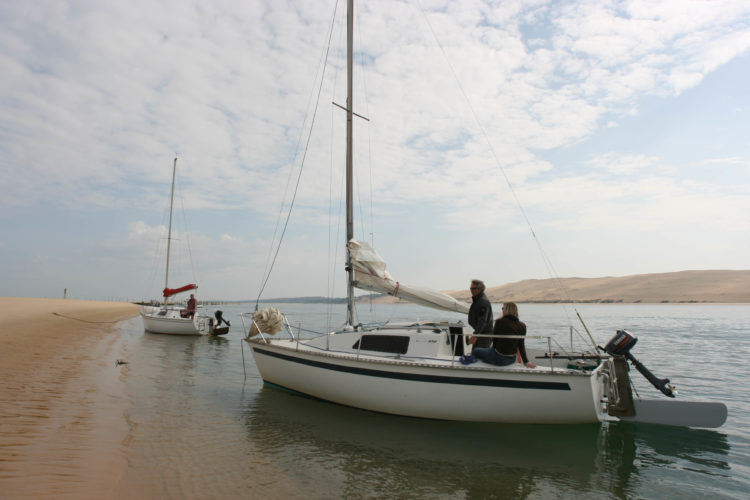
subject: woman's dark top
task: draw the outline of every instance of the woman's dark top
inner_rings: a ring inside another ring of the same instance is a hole
[[[496,321],[493,332],[494,335],[515,335],[526,336],[526,325],[515,316],[511,315],[506,315]],[[508,356],[515,356],[518,349],[524,363],[528,363],[524,339],[510,338],[495,338],[493,346],[498,353]]]

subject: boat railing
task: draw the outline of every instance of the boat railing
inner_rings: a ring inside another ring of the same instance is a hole
[[[254,326],[264,343],[270,344],[269,340],[263,332],[261,328],[253,318],[253,313],[240,313],[240,317],[243,325],[243,332],[246,336],[241,341],[246,342],[250,340],[253,326]],[[297,348],[299,348],[299,332],[296,339],[286,316],[284,314],[284,325],[287,332],[291,337],[291,338],[297,342]],[[243,371],[245,379],[247,378],[247,374],[245,366],[244,344],[241,342],[241,349],[243,364]],[[246,321],[247,319],[249,322],[249,329]]]
[[[557,352],[553,351],[553,341],[557,344],[552,336],[538,335],[500,335],[450,332],[449,325],[432,323],[419,323],[414,324],[393,326],[397,328],[420,330],[430,329],[436,332],[444,332],[454,339],[473,337],[478,337],[494,339],[500,338],[534,340],[546,341],[546,353],[545,357],[549,362],[549,367],[551,372],[555,371],[554,361],[568,356],[559,356]],[[253,336],[259,335],[263,343],[270,344],[269,333],[264,333],[253,319],[253,313],[240,313],[245,335],[245,341],[249,341],[254,327],[259,333]],[[301,325],[296,336],[286,316],[284,314],[284,329],[291,340],[295,342],[298,350],[301,337],[302,330]],[[358,360],[362,354],[362,337],[372,331],[365,328],[358,328],[359,338],[355,355]],[[455,365],[458,359],[456,352],[458,341],[451,341],[452,347],[451,366]],[[391,359],[392,355],[383,356]],[[560,346],[561,350],[565,352],[565,348]],[[403,355],[396,355],[398,359]],[[366,354],[373,357],[372,353]]]
[[[506,335],[484,334],[462,333],[453,333],[446,329],[444,324],[430,323],[417,323],[406,326],[398,325],[393,328],[415,329],[420,331],[425,328],[435,329],[436,332],[445,332],[450,336],[455,338],[464,337],[484,337],[493,339],[498,338],[546,340],[550,371],[554,372],[555,368],[553,363],[556,358],[552,349],[553,338],[551,336],[533,335]],[[370,333],[366,330],[360,330],[359,340],[357,346],[356,358],[359,359],[361,354],[362,338],[365,334]],[[458,342],[453,341],[452,348],[451,366],[455,365],[457,359],[456,350]],[[395,357],[402,357],[399,354]]]
[[[561,357],[556,355],[552,348],[552,344],[554,340],[553,336],[533,335],[505,335],[485,334],[465,333],[460,336],[467,337],[479,337],[495,339],[497,338],[518,339],[546,340],[547,346],[547,355],[545,356],[549,361],[550,371],[555,372],[554,360]],[[453,346],[453,361],[455,364],[456,352],[457,341]],[[560,346],[561,350],[565,351],[564,347]]]
[[[451,336],[460,337],[484,337],[493,339],[497,338],[520,339],[546,340],[547,348],[547,355],[545,356],[549,361],[550,372],[555,372],[554,360],[561,358],[555,354],[558,354],[552,350],[552,344],[555,339],[551,336],[537,335],[500,335],[490,334],[456,333],[454,334],[444,328],[440,328],[439,332],[444,332]],[[360,359],[362,347],[362,337],[366,334],[371,332],[364,330],[360,330],[359,340],[357,344],[356,359]],[[421,330],[427,326],[433,327],[438,325],[415,324],[400,328]],[[453,350],[451,360],[451,366],[455,365],[457,358],[456,354],[457,342],[451,342]],[[564,347],[560,346],[561,350],[565,351]],[[367,356],[373,356],[369,352]],[[402,355],[396,355],[398,359]],[[389,354],[389,358],[394,357]]]
[[[250,333],[252,328],[252,324],[254,324],[252,317],[252,313],[240,313],[240,319],[241,319],[244,336],[244,339],[247,340],[250,338]],[[246,322],[247,317],[251,323],[250,329],[248,329]]]

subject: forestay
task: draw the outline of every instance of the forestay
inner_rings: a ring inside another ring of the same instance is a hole
[[[382,293],[406,300],[413,303],[437,309],[463,313],[468,313],[469,305],[441,292],[425,288],[403,284],[394,280],[386,269],[386,263],[378,253],[369,244],[352,239],[348,243],[349,252],[354,275],[353,282],[354,286],[360,289]]]

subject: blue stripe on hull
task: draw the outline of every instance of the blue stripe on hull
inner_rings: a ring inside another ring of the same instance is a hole
[[[472,386],[484,386],[529,389],[558,390],[571,390],[569,384],[557,382],[541,382],[479,378],[469,378],[448,376],[428,375],[409,373],[398,373],[386,371],[337,365],[329,363],[298,358],[266,350],[253,346],[254,352],[264,355],[302,364],[324,369],[361,375],[402,380],[408,380],[433,383],[454,384]]]

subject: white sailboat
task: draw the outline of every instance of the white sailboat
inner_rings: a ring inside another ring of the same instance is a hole
[[[309,339],[300,338],[269,309],[243,315],[248,324],[246,340],[264,382],[334,403],[390,414],[446,420],[516,423],[563,424],[595,423],[613,419],[626,419],[694,427],[718,427],[726,420],[726,407],[720,403],[633,400],[629,383],[627,359],[631,361],[656,387],[669,396],[674,396],[667,379],[657,379],[629,353],[636,339],[622,330],[601,350],[593,345],[590,352],[564,353],[553,352],[547,338],[548,349],[526,349],[537,366],[531,369],[520,363],[501,367],[482,362],[466,365],[459,363],[459,355],[471,350],[467,340],[473,331],[461,322],[440,322],[418,321],[406,324],[391,324],[371,329],[355,324],[354,288],[376,291],[442,310],[468,313],[468,305],[442,293],[397,283],[387,272],[385,263],[370,245],[355,240],[353,227],[352,150],[352,88],[353,0],[348,0],[347,66],[348,70],[346,177],[347,183],[347,321],[342,330]],[[289,338],[270,337],[283,327]]]
[[[162,293],[164,301],[161,306],[140,306],[140,312],[145,330],[154,333],[178,335],[197,335],[224,334],[228,332],[228,326],[222,326],[223,319],[222,311],[216,311],[214,317],[199,313],[196,309],[194,316],[189,314],[186,308],[168,303],[169,298],[191,290],[197,290],[198,286],[194,284],[190,284],[177,288],[169,288],[169,278],[170,256],[172,236],[172,221],[177,158],[174,159],[170,205],[170,212],[168,233],[165,281],[165,286]]]

